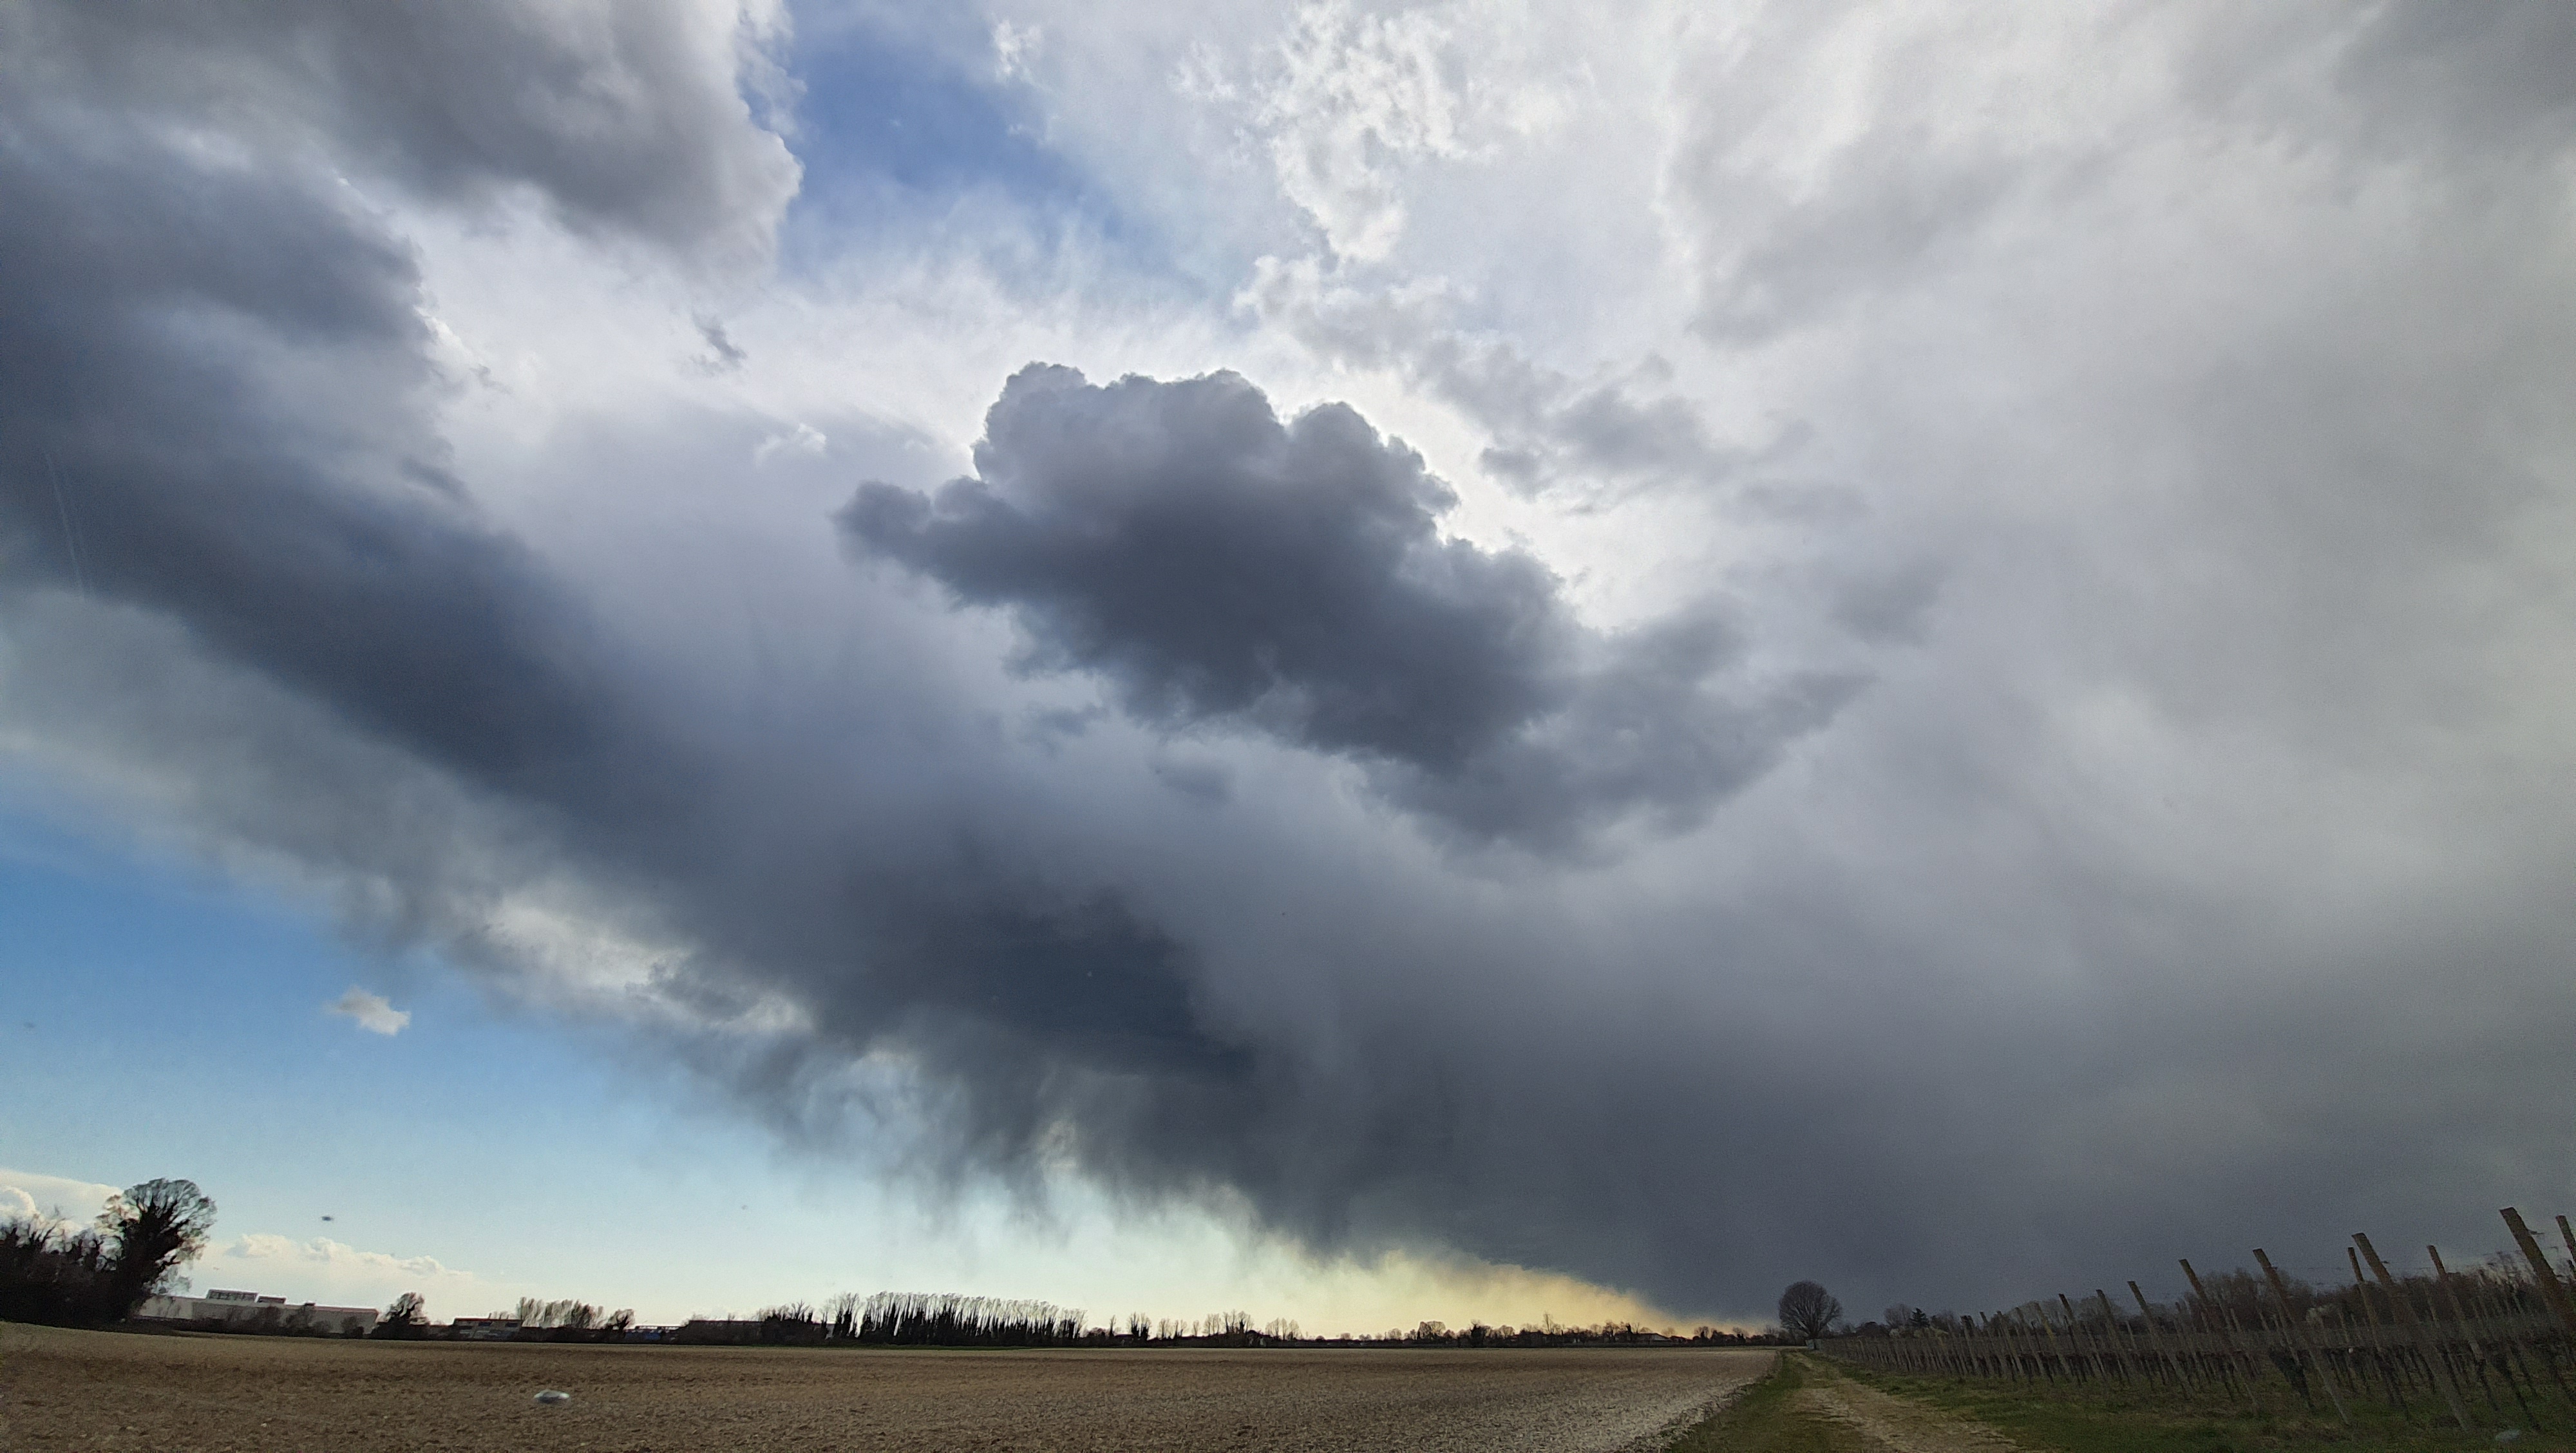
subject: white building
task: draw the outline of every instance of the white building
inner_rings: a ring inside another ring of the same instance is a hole
[[[154,1296],[147,1299],[136,1315],[141,1319],[201,1325],[215,1324],[226,1330],[334,1335],[361,1335],[373,1327],[379,1315],[376,1309],[326,1306],[310,1303],[289,1305],[284,1298],[244,1291],[211,1290],[202,1297]]]

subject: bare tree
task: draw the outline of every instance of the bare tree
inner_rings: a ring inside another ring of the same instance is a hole
[[[418,1339],[426,1332],[425,1301],[418,1292],[404,1292],[389,1305],[377,1324],[373,1335],[387,1339]]]
[[[178,1268],[202,1252],[215,1218],[216,1206],[192,1180],[156,1179],[138,1184],[110,1198],[98,1219],[98,1228],[117,1243],[110,1278],[119,1316],[128,1316],[175,1275]]]
[[[1842,1305],[1822,1285],[1813,1281],[1801,1280],[1785,1289],[1778,1303],[1778,1313],[1783,1329],[1795,1339],[1812,1340],[1824,1337],[1843,1316]]]

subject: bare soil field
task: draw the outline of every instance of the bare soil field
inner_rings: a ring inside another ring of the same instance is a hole
[[[0,1324],[0,1450],[233,1450],[292,1453],[302,1450],[588,1450],[592,1453],[808,1450],[920,1453],[936,1450],[1279,1450],[1529,1450],[1533,1453],[1612,1453],[1654,1446],[1772,1365],[1769,1351],[1669,1350],[1341,1351],[1337,1350],[873,1351],[356,1342],[219,1336],[146,1336]],[[572,1393],[571,1403],[540,1407],[533,1395],[549,1387]]]

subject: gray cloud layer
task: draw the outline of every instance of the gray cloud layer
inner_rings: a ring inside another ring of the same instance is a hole
[[[66,5],[24,0],[8,8],[22,80],[46,79],[55,108],[100,107],[120,121],[157,119],[186,124],[212,119],[245,143],[286,154],[329,155],[354,170],[445,198],[475,200],[524,187],[579,229],[625,233],[685,249],[761,249],[796,187],[800,168],[779,136],[751,124],[735,63],[754,41],[732,7],[671,0],[532,6],[500,0],[353,7],[324,0],[217,0],[197,5],[138,0]]]
[[[769,657],[682,610],[702,638],[624,620],[619,585],[497,525],[447,451],[413,245],[332,169],[448,207],[527,187],[580,231],[635,236],[695,259],[793,181],[698,11],[569,8],[560,31],[464,6],[405,41],[317,11],[261,7],[220,32],[160,9],[122,50],[90,7],[16,4],[0,60],[0,704],[14,752],[79,770],[217,853],[287,859],[340,893],[354,919],[524,985],[560,963],[510,924],[532,898],[653,948],[631,992],[688,1020],[650,1043],[695,1056],[786,1129],[818,1134],[851,1098],[921,1124],[935,1158],[1004,1174],[1062,1160],[1137,1194],[1230,1194],[1316,1245],[1438,1244],[1607,1279],[1681,1306],[1758,1309],[1791,1274],[1818,1274],[1852,1300],[1970,1301],[2379,1224],[2481,1244],[2490,1205],[2564,1195],[2571,769],[2566,379],[2576,367],[2564,101],[2525,59],[2565,39],[2549,10],[2323,12],[2252,35],[2177,19],[2149,121],[2047,146],[1928,128],[1893,83],[1798,191],[1763,170],[1748,138],[1798,99],[1732,81],[1815,50],[1801,20],[1682,66],[1695,109],[1672,175],[1676,222],[1704,240],[1697,309],[1711,337],[1816,348],[1795,466],[1868,501],[1831,550],[1931,562],[1923,575],[1787,563],[1723,582],[1764,609],[1596,630],[1537,556],[1443,538],[1447,489],[1346,407],[1281,419],[1238,377],[1105,384],[1037,368],[1003,386],[968,478],[932,494],[864,486],[841,530],[975,609],[931,610],[894,572],[826,566],[787,619],[823,646]],[[598,533],[749,458],[750,425],[719,413],[609,422],[529,466],[589,479]],[[663,529],[624,568],[696,608],[788,575]],[[489,71],[405,100],[368,81],[415,51]],[[1540,389],[1529,437],[1582,443],[1562,380]],[[1820,645],[1761,634],[1803,603],[1850,628]],[[1015,736],[1012,719],[1078,720],[1096,682],[1124,715]],[[1663,453],[1706,461],[1705,423],[1674,408]],[[986,611],[1007,612],[1033,671],[1011,676]],[[1456,853],[1461,838],[1591,853]],[[1754,646],[1814,665],[1756,676]],[[2225,194],[2176,216],[2181,184]]]

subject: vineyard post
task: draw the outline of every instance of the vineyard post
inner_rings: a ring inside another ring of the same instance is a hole
[[[2029,1306],[2039,1314],[2037,1318],[2046,1349],[2042,1354],[2042,1367],[2048,1369],[2053,1358],[2056,1365],[2052,1372],[2052,1380],[2062,1373],[2071,1386],[2074,1372],[2060,1348],[2052,1325],[2046,1315],[2044,1305],[2034,1301]]]
[[[2019,1336],[2029,1346],[2029,1360],[2037,1369],[2051,1395],[2056,1395],[2061,1381],[2060,1370],[2052,1359],[2052,1346],[2043,1340],[2040,1329],[2034,1326],[2028,1306],[2013,1308],[2012,1317]]]
[[[2000,1329],[1999,1333],[2007,1352],[2013,1372],[2013,1380],[2034,1388],[2040,1380],[2024,1357],[2020,1339],[2012,1322],[2001,1312],[1989,1313],[1988,1324],[1990,1329]]]
[[[2533,1272],[2543,1299],[2564,1333],[2576,1338],[2576,1303],[2571,1303],[2570,1293],[2560,1285],[2548,1260],[2515,1208],[2507,1207],[2501,1213]],[[2535,1342],[2535,1349],[2548,1365],[2565,1398],[2576,1402],[2576,1395],[2571,1395],[2562,1370],[2557,1349]]]
[[[2208,1295],[2188,1260],[2183,1258],[2179,1263],[2192,1287],[2196,1300],[2203,1309],[2206,1317],[2220,1322],[2229,1355],[2221,1359],[2222,1368],[2233,1366],[2241,1373],[2250,1409],[2260,1412],[2260,1403],[2254,1387],[2255,1376],[2250,1357],[2241,1347],[2233,1318]]]
[[[2066,1294],[2060,1293],[2058,1297],[2065,1320],[2066,1346],[2073,1359],[2079,1380],[2087,1382],[2107,1382],[2103,1369],[2093,1346],[2091,1334],[2081,1327],[2079,1318]]]
[[[2353,1239],[2394,1306],[2398,1318],[2423,1350],[2429,1371],[2454,1418],[2463,1431],[2473,1430],[2474,1426],[2454,1386],[2440,1348],[2426,1337],[2410,1303],[2364,1234],[2355,1233]]]
[[[2370,1331],[2373,1356],[2379,1366],[2384,1383],[2388,1389],[2391,1405],[2404,1413],[2403,1396],[2390,1372],[2386,1337],[2383,1333],[2378,1315],[2368,1296],[2367,1279],[2357,1253],[2347,1246],[2347,1254],[2355,1280],[2356,1288]]]
[[[2340,1421],[2349,1424],[2351,1420],[2340,1386],[2325,1365],[2324,1358],[2311,1350],[2300,1326],[2298,1313],[2289,1300],[2285,1282],[2261,1248],[2255,1248],[2254,1254],[2280,1305],[2284,1332],[2293,1357],[2303,1356],[2324,1384]]]
[[[2147,1376],[2134,1352],[2133,1342],[2106,1293],[2097,1287],[2096,1298],[2104,1318],[2106,1339],[2110,1347],[2113,1361],[2124,1383],[2142,1383]]]
[[[2057,1296],[2065,1315],[2068,1345],[2079,1359],[2083,1377],[2090,1380],[2107,1382],[2098,1357],[2089,1344],[2089,1334],[2085,1333],[2070,1300],[2062,1292]]]
[[[2193,1392],[2192,1381],[2181,1361],[2166,1349],[2152,1308],[2136,1281],[2130,1280],[2127,1285],[2140,1306],[2150,1344],[2156,1356],[2167,1364],[2186,1400],[2190,1399]]]
[[[2454,1320],[2458,1323],[2478,1375],[2482,1392],[2492,1409],[2500,1414],[2487,1373],[2489,1356],[2476,1333],[2474,1324],[2458,1291],[2457,1285],[2435,1246],[2427,1244],[2427,1252],[2436,1271],[2438,1280],[2453,1309]],[[2513,1379],[2509,1369],[2504,1369],[2508,1386],[2522,1409],[2526,1423],[2533,1421],[2529,1407],[2520,1387]]]
[[[2496,1325],[2501,1353],[2497,1364],[2506,1374],[2510,1383],[2519,1372],[2519,1386],[2526,1386],[2536,1394],[2539,1390],[2523,1346],[2528,1337],[2518,1323],[2520,1310],[2501,1288],[2489,1282],[2476,1290],[2483,1314]]]
[[[2576,1309],[2571,1309],[2546,1257],[2515,1207],[2502,1208],[2501,1214],[2521,1251],[2530,1265],[2545,1303],[2563,1330],[2576,1335]]]
[[[2514,1395],[2514,1407],[2521,1409],[2524,1427],[2532,1426],[2532,1400],[2522,1395],[2522,1383],[2531,1383],[2533,1391],[2540,1391],[2540,1383],[2532,1383],[2532,1369],[2522,1362],[2522,1340],[2514,1336],[2514,1309],[2501,1303],[2492,1285],[2482,1276],[2468,1287],[2468,1302],[2478,1310],[2478,1317],[2488,1324],[2488,1335],[2496,1344],[2496,1350],[2487,1357],[2496,1367],[2496,1375],[2504,1379],[2504,1390]],[[2513,1376],[2516,1365],[2522,1365],[2522,1376]]]
[[[2012,1308],[2012,1317],[2021,1336],[2029,1344],[2031,1360],[2045,1379],[2052,1394],[2056,1392],[2061,1379],[2061,1370],[2055,1358],[2053,1338],[2044,1338],[2044,1324],[2035,1322],[2031,1314],[2036,1302]]]
[[[2143,1384],[2145,1377],[2134,1356],[2126,1334],[2106,1292],[2097,1288],[2096,1296],[2105,1320],[2106,1333],[2112,1344],[2114,1357],[2119,1365],[2124,1380]]]

